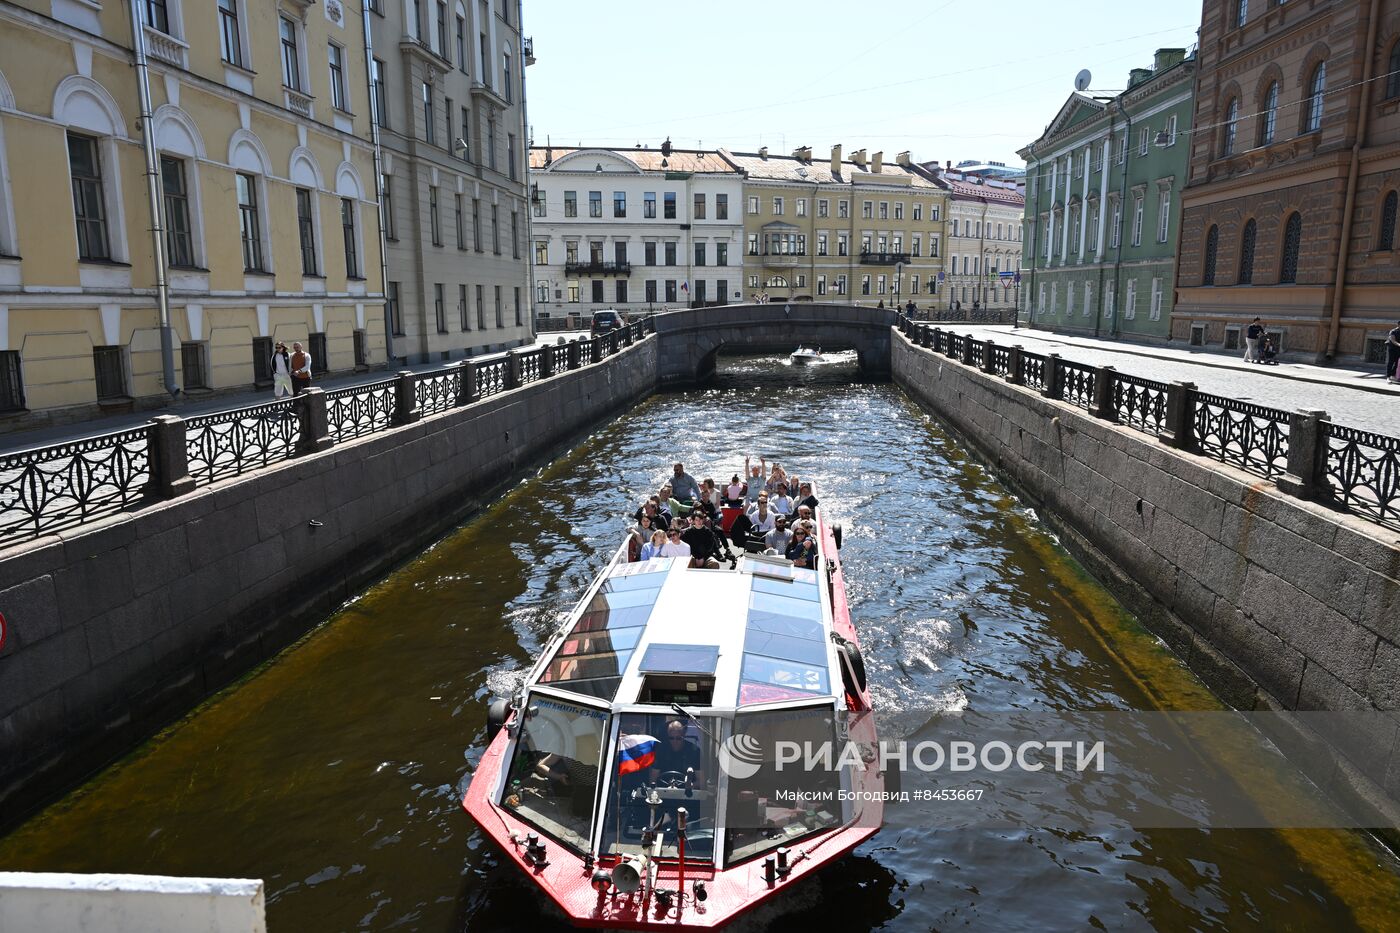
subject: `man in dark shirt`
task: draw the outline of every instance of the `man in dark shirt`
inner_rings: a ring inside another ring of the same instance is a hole
[[[694,770],[693,782],[695,787],[703,786],[704,780],[699,747],[686,740],[686,728],[684,723],[676,718],[668,722],[666,739],[657,748],[649,779],[651,783],[656,783],[665,772],[673,772],[684,775],[689,768]]]
[[[634,519],[639,522],[643,514],[650,516],[653,527],[664,531],[669,530],[671,523],[671,517],[669,511],[660,508],[657,501],[656,497],[652,497],[638,509],[634,515]]]
[[[1389,331],[1386,344],[1387,355],[1386,374],[1388,382],[1397,382],[1396,366],[1400,359],[1400,322],[1397,322],[1397,326]]]
[[[706,522],[705,516],[698,510],[690,514],[690,526],[682,534],[682,540],[691,547],[691,566],[714,569],[720,566],[717,556],[721,549],[712,529]]]
[[[1248,326],[1245,333],[1246,343],[1246,350],[1243,359],[1248,362],[1261,362],[1260,349],[1260,343],[1265,331],[1259,317],[1255,317]]]

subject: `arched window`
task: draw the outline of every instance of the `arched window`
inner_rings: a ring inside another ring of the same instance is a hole
[[[1203,276],[1202,283],[1206,286],[1215,286],[1219,234],[1218,226],[1212,225],[1209,229],[1206,237],[1203,262]]]
[[[1291,284],[1296,283],[1301,235],[1301,216],[1299,212],[1293,212],[1286,221],[1279,279],[1280,283]]]
[[[1262,99],[1260,109],[1258,139],[1257,145],[1262,146],[1270,144],[1274,140],[1276,123],[1279,88],[1277,81],[1270,83]]]
[[[1222,134],[1221,156],[1227,156],[1233,154],[1236,138],[1239,108],[1239,98],[1233,98],[1227,106]]]
[[[1236,0],[1234,15],[1234,27],[1238,28],[1244,26],[1247,20],[1248,0]]]
[[[1305,104],[1304,122],[1303,133],[1319,130],[1321,122],[1326,79],[1326,62],[1320,62],[1314,70],[1309,85],[1309,97]]]
[[[1252,284],[1253,269],[1257,228],[1255,220],[1251,219],[1245,225],[1241,239],[1240,262],[1237,284]]]
[[[1388,58],[1386,92],[1386,99],[1400,97],[1400,39],[1392,45]]]
[[[1380,229],[1377,249],[1382,250],[1393,250],[1395,246],[1395,240],[1397,216],[1397,207],[1400,207],[1400,196],[1393,189],[1385,196],[1381,214]]]

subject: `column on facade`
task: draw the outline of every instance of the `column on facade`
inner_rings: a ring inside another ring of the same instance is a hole
[[[1060,265],[1064,265],[1067,261],[1069,249],[1070,217],[1070,202],[1072,181],[1073,151],[1071,150],[1066,156],[1065,181],[1063,196],[1063,203],[1061,233],[1061,252]]]
[[[1112,141],[1112,133],[1110,129],[1102,142],[1103,152],[1098,216],[1096,227],[1096,239],[1095,262],[1102,261],[1105,239],[1104,234],[1108,212],[1107,196],[1108,186],[1108,178],[1110,174],[1110,157]]]
[[[1083,157],[1083,181],[1081,195],[1081,221],[1078,248],[1078,260],[1081,264],[1085,259],[1085,246],[1088,230],[1088,218],[1087,214],[1090,174],[1092,144],[1087,144],[1084,150]]]

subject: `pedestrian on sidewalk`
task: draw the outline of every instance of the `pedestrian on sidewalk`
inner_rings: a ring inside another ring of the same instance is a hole
[[[300,342],[293,342],[293,351],[290,357],[291,371],[291,377],[295,396],[300,394],[311,387],[312,377],[312,358]]]
[[[275,344],[274,352],[271,358],[271,368],[274,378],[274,400],[279,399],[293,395],[293,385],[291,375],[291,368],[288,351],[285,343],[280,341]]]
[[[1400,321],[1398,321],[1397,326],[1389,331],[1386,344],[1387,358],[1386,368],[1387,382],[1395,383],[1400,380],[1397,376],[1397,366],[1400,362]]]
[[[1260,342],[1265,332],[1259,317],[1255,317],[1246,329],[1246,348],[1243,361],[1258,363],[1262,361],[1260,354]]]

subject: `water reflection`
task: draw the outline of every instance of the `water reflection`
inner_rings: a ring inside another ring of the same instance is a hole
[[[789,367],[776,355],[723,360],[719,380],[704,389],[652,398],[522,484],[500,503],[356,600],[294,650],[0,842],[0,866],[19,869],[104,870],[266,878],[271,930],[546,930],[563,928],[530,884],[504,865],[460,810],[458,796],[481,749],[486,698],[522,669],[615,546],[633,503],[682,459],[698,478],[727,479],[750,453],[817,481],[829,517],[845,524],[847,584],[888,733],[915,732],[933,709],[1211,709],[1215,700],[1072,563],[1026,510],[890,384],[852,384],[854,358]],[[1394,864],[1355,834],[1338,832],[1180,831],[1089,833],[931,829],[927,805],[892,808],[885,831],[747,929],[1067,929],[1384,928],[1400,915]]]

